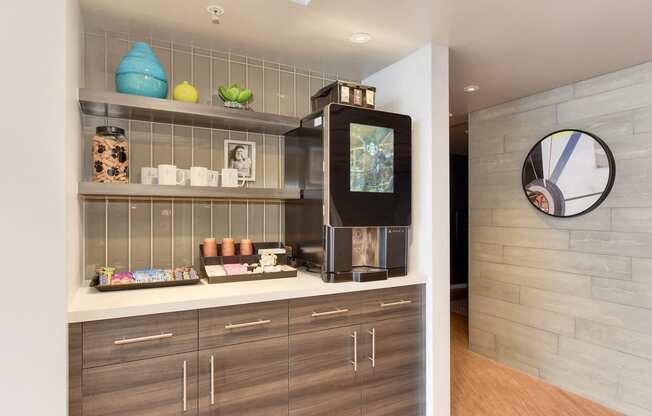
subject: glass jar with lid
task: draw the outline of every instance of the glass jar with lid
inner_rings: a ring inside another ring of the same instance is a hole
[[[124,129],[112,126],[100,126],[96,128],[96,133],[92,140],[92,148],[93,162],[92,171],[93,182],[110,183],[129,183],[128,154],[129,146]]]

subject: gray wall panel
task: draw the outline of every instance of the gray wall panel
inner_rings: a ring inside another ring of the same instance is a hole
[[[629,415],[652,415],[652,267],[652,62],[534,95],[470,114],[470,266],[472,349],[510,366],[537,376]],[[613,191],[600,208],[580,217],[556,219],[537,212],[526,200],[520,184],[520,170],[527,153],[537,141],[549,133],[564,128],[575,128],[588,131],[603,139],[614,153],[618,167]],[[529,342],[524,328],[535,328],[558,336],[558,349]]]

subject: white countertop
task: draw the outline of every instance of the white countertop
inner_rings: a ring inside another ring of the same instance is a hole
[[[368,290],[405,286],[425,283],[425,277],[414,275],[392,278],[387,280],[361,283],[356,282],[326,283],[316,274],[299,271],[297,278],[290,278],[215,284],[200,283],[195,285],[110,292],[100,292],[90,287],[83,287],[78,290],[68,307],[68,320],[71,323],[152,314],[244,304]]]

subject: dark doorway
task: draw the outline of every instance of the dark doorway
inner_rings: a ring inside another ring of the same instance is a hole
[[[464,123],[450,127],[450,258],[451,272],[450,276],[451,296],[451,310],[457,314],[468,315],[468,221],[469,217],[468,200],[468,125]]]

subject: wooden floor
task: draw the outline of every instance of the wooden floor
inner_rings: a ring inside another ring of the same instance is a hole
[[[466,317],[451,313],[451,370],[452,416],[614,416],[619,414],[529,376],[504,366],[468,350],[468,327]]]

